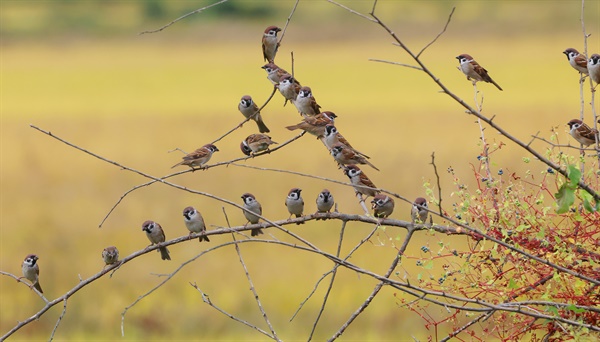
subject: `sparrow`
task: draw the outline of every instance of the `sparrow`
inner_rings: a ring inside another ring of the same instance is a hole
[[[500,91],[504,90],[488,75],[487,70],[480,66],[470,55],[466,54],[462,54],[456,57],[460,63],[460,68],[462,72],[466,75],[468,80],[471,80],[474,84],[479,81],[483,81],[494,84]]]
[[[151,245],[158,244],[166,240],[164,232],[160,224],[150,220],[146,220],[142,225],[142,230],[145,231],[146,235],[150,241]],[[171,260],[167,247],[159,247],[159,252],[160,250],[162,260]]]
[[[244,193],[241,197],[244,203],[244,208],[250,211],[250,212],[243,210],[244,215],[250,224],[254,224],[258,223],[260,218],[254,214],[262,215],[262,208],[260,204],[253,195],[249,193]],[[251,236],[256,236],[263,233],[260,228],[256,228],[251,230]]]
[[[426,223],[427,218],[429,213],[427,209],[428,209],[428,207],[426,199],[421,197],[417,197],[413,203],[411,210],[411,214],[412,222],[417,222]]]
[[[304,115],[314,115],[320,113],[320,108],[312,94],[311,88],[306,86],[301,87],[297,97],[295,101],[293,102],[299,112]]]
[[[366,175],[360,168],[354,165],[350,165],[345,167],[344,172],[349,178],[351,183],[353,184],[356,192],[362,195],[374,197],[376,195],[380,192],[374,184]],[[368,187],[370,188],[363,188]]]
[[[280,27],[274,26],[270,26],[265,29],[264,34],[262,40],[262,48],[264,60],[273,63],[276,54],[279,46],[277,39],[277,33],[281,31]]]
[[[296,218],[303,216],[304,202],[301,196],[301,189],[297,188],[292,188],[289,192],[285,201],[285,204],[290,215],[289,220],[293,214]],[[305,222],[298,222],[298,225]]]
[[[289,130],[293,130],[300,129],[319,138],[323,138],[325,136],[326,126],[328,125],[332,125],[337,115],[330,111],[326,111],[319,114],[312,116],[306,116],[303,121],[295,125],[285,127]]]
[[[593,81],[597,84],[599,84],[600,82],[600,55],[598,54],[593,54],[589,60],[587,64],[587,68],[590,76]]]
[[[26,256],[22,265],[22,269],[23,277],[29,280],[33,284],[29,287],[34,287],[41,293],[43,293],[42,289],[39,283],[39,267],[37,263],[38,256],[34,254],[30,254]]]
[[[287,71],[277,66],[276,64],[272,63],[267,63],[260,68],[264,69],[267,73],[267,78],[270,80],[273,85],[276,85],[280,83],[282,78],[288,75],[292,76]]]
[[[577,140],[581,145],[588,146],[596,143],[595,138],[599,131],[590,127],[578,119],[573,119],[567,123],[570,128],[570,133],[576,141]]]
[[[105,248],[102,252],[102,257],[106,265],[110,265],[113,264],[117,262],[119,257],[119,253],[118,249],[114,246],[110,246]]]
[[[206,228],[205,223],[201,214],[192,206],[188,206],[183,210],[184,222],[187,228],[190,232],[190,236],[193,233],[198,233],[205,232]],[[199,237],[199,242],[205,241],[210,242],[208,236],[203,235]]]
[[[257,153],[262,151],[269,150],[269,146],[273,144],[277,144],[277,142],[272,141],[270,137],[264,134],[250,134],[246,139],[241,142],[240,147],[243,153],[248,156],[253,155]]]
[[[191,167],[194,171],[195,167],[203,168],[203,165],[209,161],[213,153],[220,150],[214,145],[212,144],[207,144],[202,147],[190,153],[183,157],[182,156],[183,161],[179,162],[170,168],[173,168],[180,165],[186,165]]]
[[[266,133],[271,132],[265,124],[259,112],[259,108],[253,100],[251,96],[245,94],[241,99],[240,103],[238,105],[238,110],[243,114],[245,118],[250,119],[255,121],[258,127],[260,133]]]
[[[288,74],[285,74],[279,78],[279,82],[276,86],[281,94],[285,99],[284,107],[290,100],[293,104],[299,93],[301,86],[299,82],[295,78]]]
[[[335,144],[342,144],[347,147],[351,149],[356,153],[370,160],[370,157],[363,153],[353,148],[347,140],[338,132],[336,127],[332,124],[327,124],[325,127],[325,132],[322,141],[329,150],[331,150]]]
[[[329,213],[334,204],[334,199],[329,190],[325,189],[323,189],[319,194],[316,200],[317,209],[317,213]]]
[[[371,202],[373,211],[375,217],[380,218],[385,218],[389,216],[393,213],[394,207],[394,200],[390,197],[384,194],[377,194]]]
[[[576,49],[572,48],[568,48],[562,52],[566,55],[566,56],[570,64],[574,69],[583,74],[588,74],[587,61],[587,57],[579,53]]]
[[[356,152],[352,149],[340,143],[336,143],[331,148],[330,152],[334,159],[341,165],[366,164],[378,171],[381,171],[376,167],[364,157]]]

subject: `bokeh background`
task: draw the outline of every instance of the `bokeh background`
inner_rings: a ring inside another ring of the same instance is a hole
[[[208,5],[209,1],[1,1],[1,62],[1,187],[0,270],[20,275],[20,264],[27,253],[40,255],[41,284],[48,298],[55,298],[102,268],[101,249],[114,243],[123,257],[149,244],[140,227],[147,218],[162,223],[168,239],[187,234],[180,211],[190,204],[200,209],[211,228],[226,226],[222,203],[159,185],[143,188],[129,195],[100,229],[99,223],[121,194],[146,180],[72,149],[28,127],[31,123],[107,158],[157,176],[166,175],[182,155],[167,152],[177,147],[189,151],[214,139],[243,120],[236,107],[241,95],[249,94],[262,104],[273,89],[262,68],[260,38],[266,25],[283,26],[295,1],[232,1],[189,17],[159,33],[138,35],[141,31],[155,29],[190,11]],[[469,184],[473,184],[471,168],[480,152],[478,124],[417,70],[367,61],[373,58],[412,63],[381,28],[325,1],[302,0],[289,26],[275,62],[289,71],[293,52],[295,77],[310,87],[321,106],[338,114],[337,127],[354,146],[370,155],[381,172],[364,168],[375,184],[411,198],[424,195],[423,183],[435,180],[429,157],[434,151],[448,204],[453,180],[443,171],[450,166]],[[580,113],[579,77],[561,52],[568,46],[583,50],[580,1],[379,1],[378,14],[416,52],[440,32],[453,5],[457,8],[446,33],[422,55],[423,60],[448,87],[473,104],[473,87],[457,69],[456,55],[466,52],[474,56],[506,91],[500,92],[489,84],[480,84],[486,114],[521,139],[528,141],[533,134],[549,137],[551,128],[558,127],[560,143],[570,142],[565,124]],[[233,248],[222,248],[195,261],[160,289],[130,310],[125,319],[125,340],[168,339],[255,340],[263,337],[206,306],[188,282],[195,282],[218,306],[266,329]],[[232,239],[225,235],[212,237],[209,245],[191,241],[171,247],[173,262],[163,262],[154,252],[136,260],[110,278],[106,277],[90,285],[69,300],[68,311],[55,337],[64,340],[111,340],[120,338],[121,310],[160,281],[156,274],[168,273],[204,249]],[[306,339],[326,288],[322,286],[292,322],[288,320],[319,279],[333,264],[313,255],[266,244],[244,244],[241,249],[264,306],[282,339]],[[324,186],[332,191],[342,212],[361,213],[350,188],[309,178],[230,166],[174,177],[173,182],[241,203],[240,194],[254,192],[268,218],[287,218],[284,199],[290,187],[302,187],[308,213],[315,210],[314,199]],[[386,289],[344,335],[345,340],[410,340],[435,334],[432,326],[398,304],[402,295]],[[307,136],[276,153],[246,162],[250,165],[285,169],[346,181],[319,141]],[[341,270],[315,337],[319,341],[331,335],[369,294],[375,281]],[[2,334],[44,305],[36,295],[9,277],[0,278],[0,330]],[[351,258],[354,263],[382,274],[386,270],[405,231],[390,229],[380,232]],[[493,168],[538,174],[547,168],[537,162],[523,163],[524,152],[490,129],[484,130],[489,143],[509,143],[493,156]],[[275,141],[282,142],[296,134],[283,128],[299,121],[299,114],[277,94],[262,113]],[[340,226],[339,222],[311,222],[291,229],[331,253],[336,249]],[[399,271],[413,278],[423,271],[414,264],[422,255],[419,247],[439,243],[464,244],[464,239],[422,234],[415,238]],[[47,339],[62,309],[59,305],[15,335],[14,340]],[[585,18],[590,53],[600,52],[600,1],[586,1]],[[252,122],[217,144],[220,150],[211,161],[224,161],[240,156],[239,141],[256,130]],[[341,253],[348,252],[373,227],[351,222]],[[246,223],[239,209],[224,206],[233,226]],[[370,0],[341,2],[366,14],[371,8]],[[409,204],[397,202],[393,218],[408,219]],[[441,317],[444,309],[430,308],[429,315]],[[269,230],[274,237],[286,239],[280,232]]]

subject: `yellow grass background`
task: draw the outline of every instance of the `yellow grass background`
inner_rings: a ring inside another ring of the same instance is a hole
[[[20,263],[28,252],[40,255],[41,285],[50,300],[102,269],[101,249],[114,243],[123,257],[149,244],[140,227],[147,218],[162,223],[168,239],[187,234],[180,212],[187,204],[199,207],[211,229],[226,226],[222,203],[156,184],[129,194],[100,230],[97,226],[123,192],[147,180],[77,151],[29,128],[30,123],[112,160],[159,177],[169,173],[182,154],[167,152],[177,147],[189,151],[211,141],[243,119],[236,107],[241,95],[250,94],[262,104],[273,88],[261,68],[260,33],[270,22],[211,21],[177,25],[158,34],[137,36],[137,32],[160,25],[144,23],[134,16],[131,25],[115,36],[51,33],[49,39],[13,36],[5,29],[1,55],[1,159],[2,173],[0,270],[20,275]],[[301,4],[298,22],[292,20],[276,61],[279,65],[291,71],[290,52],[294,52],[296,77],[311,88],[322,107],[339,115],[336,125],[354,146],[370,155],[381,172],[363,168],[376,185],[412,198],[424,195],[423,182],[435,181],[429,158],[434,151],[448,205],[452,182],[444,171],[451,166],[472,185],[471,164],[477,165],[479,128],[472,118],[433,85],[425,74],[408,68],[367,61],[372,58],[412,63],[381,29],[332,5],[308,1]],[[489,14],[490,8],[481,2],[461,2],[446,34],[423,54],[423,61],[451,89],[469,103],[473,103],[473,87],[457,69],[456,55],[470,52],[505,90],[501,92],[488,84],[477,85],[484,96],[484,113],[521,139],[529,141],[532,134],[549,137],[551,127],[560,126],[560,142],[568,143],[565,123],[580,114],[578,76],[561,52],[568,47],[583,49],[577,2],[552,3],[560,17],[536,20],[536,9],[547,6],[541,2],[512,3],[497,7],[489,21],[479,20],[473,27],[473,16]],[[188,283],[195,283],[225,310],[265,329],[233,247],[209,253],[184,269],[171,281],[133,308],[126,316],[125,331],[127,340],[168,339],[257,340],[263,336],[221,315],[201,302],[200,295]],[[69,300],[67,313],[55,337],[67,340],[120,338],[120,311],[160,281],[156,274],[166,274],[204,249],[231,240],[231,236],[213,236],[209,244],[192,241],[171,247],[173,262],[163,262],[154,252],[128,264],[111,278],[106,277],[90,285]],[[292,323],[290,317],[321,275],[333,267],[330,262],[311,254],[263,244],[246,244],[240,247],[264,307],[282,338],[292,340],[307,338],[324,293],[325,282]],[[289,188],[302,187],[307,213],[315,211],[314,201],[321,188],[330,188],[342,212],[361,213],[350,187],[292,175],[228,166],[176,177],[173,182],[241,203],[241,193],[255,193],[269,219],[287,218],[284,201]],[[408,340],[433,334],[418,317],[399,305],[395,291],[385,290],[343,336],[348,340]],[[439,2],[383,2],[379,5],[385,18],[398,26],[393,29],[416,51],[430,41],[444,24],[449,8]],[[306,136],[277,153],[245,162],[250,165],[296,171],[346,181],[322,145],[312,137]],[[322,340],[330,336],[369,294],[375,282],[351,272],[341,271],[314,339]],[[7,277],[0,278],[0,329],[2,333],[43,306],[41,301],[23,285]],[[350,259],[353,263],[381,274],[387,269],[405,232],[396,228],[380,232]],[[493,157],[494,170],[540,173],[547,168],[536,162],[523,164],[524,152],[489,128],[484,131],[489,142],[509,144]],[[301,120],[293,106],[282,107],[283,101],[278,93],[262,113],[275,141],[282,142],[295,135],[284,128]],[[311,222],[290,229],[327,251],[335,253],[340,226],[338,222]],[[399,277],[430,274],[414,265],[422,245],[434,246],[440,242],[460,244],[465,240],[421,234],[414,239],[399,270]],[[18,339],[46,339],[63,307],[58,306],[14,336]],[[212,162],[240,157],[239,142],[256,128],[250,123],[221,141]],[[22,26],[40,16],[39,10],[5,6],[4,19]],[[341,254],[347,253],[373,227],[349,222]],[[600,51],[598,28],[598,2],[590,2],[589,52]],[[224,206],[232,226],[246,223],[239,209]],[[397,200],[394,218],[407,219],[410,205]],[[531,15],[531,27],[517,20],[524,10]],[[118,12],[115,17],[125,21],[131,9]],[[286,236],[272,229],[267,233],[289,242]],[[430,315],[440,318],[445,312],[430,308]],[[364,3],[347,2],[364,10]],[[284,24],[284,16],[273,22]]]

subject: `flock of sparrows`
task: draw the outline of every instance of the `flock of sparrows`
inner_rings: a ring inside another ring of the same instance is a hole
[[[321,111],[310,87],[302,86],[291,74],[277,66],[274,62],[279,46],[277,33],[282,30],[275,26],[270,26],[265,29],[262,39],[262,48],[264,60],[268,63],[261,67],[267,72],[267,78],[277,89],[285,99],[284,106],[289,100],[304,118],[299,124],[285,127],[289,130],[302,130],[320,139],[348,178],[359,196],[373,197],[371,203],[374,216],[378,218],[385,218],[391,215],[394,209],[394,200],[390,196],[381,193],[374,184],[357,165],[367,165],[379,171],[369,160],[369,156],[355,149],[338,131],[333,122],[337,116],[332,111]],[[260,114],[259,108],[250,95],[243,95],[237,107],[245,118],[255,121],[260,133],[250,135],[240,143],[240,150],[247,156],[269,150],[270,145],[277,144],[267,135],[270,131]],[[589,75],[596,84],[600,83],[600,55],[594,53],[589,60],[575,49],[569,48],[564,51],[572,67],[582,74]],[[461,70],[474,84],[479,81],[491,83],[501,90],[503,89],[488,75],[487,70],[482,67],[468,54],[462,54],[456,57],[459,61]],[[173,166],[187,165],[193,169],[203,167],[219,149],[214,144],[207,144],[184,156],[182,161]],[[583,145],[588,146],[595,143],[598,132],[578,119],[573,119],[568,123],[571,135]],[[43,292],[39,282],[39,274],[38,255],[31,254],[26,256],[22,266],[23,277],[29,280],[39,292]],[[203,216],[192,206],[183,209],[184,222],[190,233],[201,233],[207,231]],[[244,215],[250,224],[257,224],[263,209],[253,194],[246,193],[241,196],[245,210]],[[302,217],[304,213],[304,201],[299,188],[291,188],[285,201],[290,216]],[[161,243],[166,240],[163,228],[156,222],[147,219],[141,226],[152,245]],[[411,221],[425,223],[429,215],[427,201],[419,196],[413,203],[411,210]],[[325,213],[330,211],[334,204],[334,197],[327,189],[323,189],[316,199],[317,213]],[[112,265],[119,261],[119,250],[114,246],[109,246],[102,251],[102,257],[106,265]],[[167,247],[159,247],[162,260],[171,260]],[[259,227],[251,230],[252,237],[263,233]],[[198,241],[210,241],[206,235],[201,235]]]

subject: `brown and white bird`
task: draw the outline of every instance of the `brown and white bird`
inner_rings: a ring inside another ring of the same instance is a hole
[[[200,233],[206,231],[206,226],[201,213],[197,211],[194,207],[188,205],[183,211],[184,221],[186,228],[190,231],[190,235],[193,233]],[[210,242],[208,236],[203,235],[199,237],[199,242],[205,241]]]
[[[111,265],[117,262],[119,257],[119,253],[118,249],[114,246],[110,246],[105,248],[102,252],[102,258],[106,265]]]
[[[361,164],[365,164],[370,166],[378,171],[380,170],[376,167],[364,157],[356,152],[352,149],[340,143],[336,143],[331,147],[330,153],[336,161],[342,166],[346,165]]]
[[[370,157],[352,147],[350,143],[340,134],[335,126],[331,124],[325,125],[325,132],[322,141],[326,147],[330,150],[332,149],[334,145],[338,144],[342,144],[347,147],[351,149],[358,154],[370,160]]]
[[[22,269],[23,277],[29,280],[33,284],[29,287],[34,287],[41,293],[43,293],[42,289],[39,283],[39,265],[37,264],[38,256],[34,254],[28,254],[24,260],[22,265]]]
[[[274,26],[270,26],[265,29],[262,39],[262,48],[264,60],[273,63],[279,46],[277,35],[277,33],[281,31],[280,27]]]
[[[317,209],[317,213],[329,213],[334,204],[334,199],[332,195],[329,190],[325,189],[323,189],[319,194],[316,200]]]
[[[282,78],[288,75],[292,76],[285,70],[273,63],[267,63],[260,68],[264,69],[267,73],[267,77],[271,82],[274,86],[280,83]]]
[[[578,119],[573,119],[567,123],[570,129],[570,133],[574,139],[575,139],[581,144],[587,147],[588,146],[596,143],[596,135],[598,135],[598,130],[590,127]]]
[[[462,54],[456,57],[459,61],[461,71],[466,75],[468,80],[471,80],[474,84],[479,81],[483,81],[485,82],[494,84],[499,90],[503,90],[488,74],[487,70],[480,66],[470,55],[466,54]]]
[[[428,210],[428,207],[426,199],[421,197],[417,197],[413,203],[411,210],[411,216],[412,222],[426,223],[427,218],[429,214]]]
[[[562,52],[566,55],[566,56],[570,64],[574,69],[583,74],[588,74],[587,59],[585,55],[579,53],[576,49],[572,48],[568,48]]]
[[[374,197],[376,195],[380,192],[374,184],[366,175],[360,168],[354,165],[350,165],[345,167],[344,172],[349,178],[352,185],[353,185],[356,192],[362,195]]]
[[[164,232],[160,224],[150,220],[146,220],[142,225],[142,229],[146,234],[147,238],[150,240],[151,244],[150,246],[164,242],[166,240]],[[171,260],[167,247],[164,246],[159,248],[162,260]]]
[[[277,142],[272,141],[270,137],[264,134],[250,134],[246,139],[241,142],[240,147],[243,153],[249,156],[269,149],[269,146],[273,144],[277,144]]]
[[[326,126],[334,123],[334,119],[338,116],[332,112],[328,111],[325,111],[321,113],[313,116],[306,116],[303,121],[295,125],[285,127],[289,130],[293,130],[300,129],[319,138],[323,138],[325,134]]]
[[[260,217],[256,215],[262,215],[262,208],[260,204],[253,195],[249,193],[244,193],[241,197],[244,203],[244,208],[251,212],[244,210],[243,212],[245,217],[250,224],[254,224],[259,223]],[[261,228],[256,228],[251,230],[251,236],[256,236],[263,233]]]
[[[238,110],[243,114],[245,118],[250,119],[255,121],[258,127],[260,133],[265,133],[271,132],[270,131],[264,122],[259,112],[259,108],[253,100],[251,96],[245,94],[241,99],[238,105]]]
[[[204,163],[205,164],[208,162],[212,156],[213,153],[220,150],[214,145],[212,144],[207,144],[202,147],[190,153],[183,157],[182,156],[183,161],[179,162],[170,168],[173,168],[180,165],[186,165],[194,169],[196,168],[194,167],[203,168]]]
[[[587,66],[588,72],[591,78],[596,84],[596,85],[600,83],[600,55],[598,54],[593,54],[590,58],[587,64]]]
[[[375,217],[380,218],[386,218],[392,214],[394,209],[395,204],[393,199],[387,195],[383,194],[378,194],[371,200],[373,212]]]
[[[301,189],[297,188],[292,188],[289,192],[285,201],[285,204],[290,215],[289,220],[293,214],[296,217],[302,217],[304,208],[304,202],[301,196]],[[305,222],[298,222],[298,225]]]
[[[305,86],[301,87],[297,97],[295,101],[293,102],[299,112],[304,115],[314,115],[320,113],[320,105],[318,105],[313,95],[310,87]]]
[[[280,93],[285,99],[284,106],[290,101],[294,103],[299,93],[301,86],[299,82],[295,78],[288,74],[285,74],[279,78],[279,82],[276,86]]]

